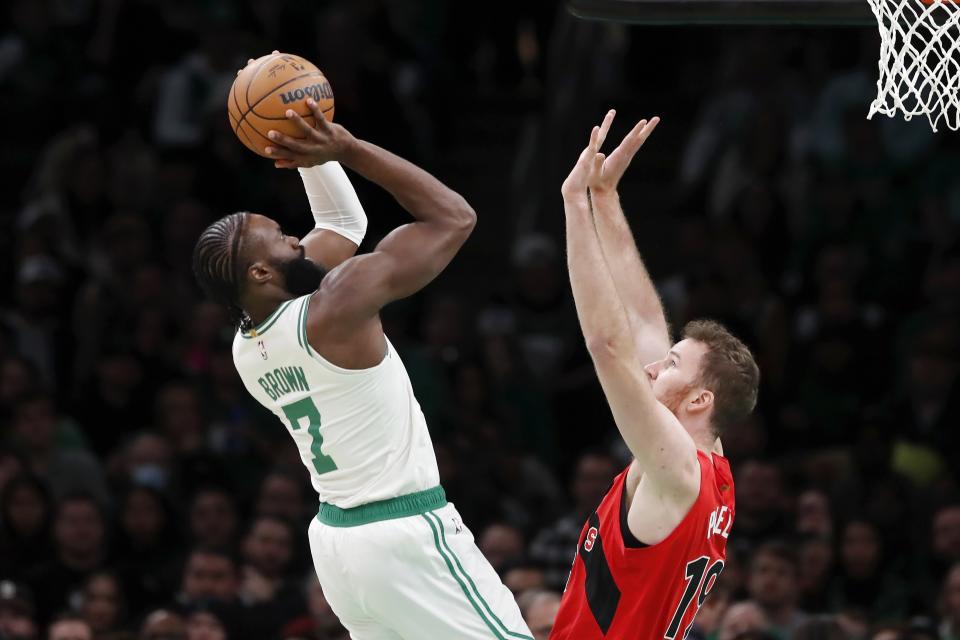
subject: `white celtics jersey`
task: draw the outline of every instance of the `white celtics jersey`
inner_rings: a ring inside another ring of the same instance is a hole
[[[292,436],[321,501],[347,508],[435,487],[440,483],[437,463],[427,427],[404,366],[388,339],[385,358],[374,367],[361,370],[347,370],[327,362],[307,343],[306,324],[310,295],[285,302],[254,331],[246,334],[238,332],[233,343],[234,363],[248,391],[284,423]]]

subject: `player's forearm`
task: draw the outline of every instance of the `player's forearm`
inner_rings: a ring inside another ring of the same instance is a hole
[[[463,197],[417,166],[371,143],[356,139],[342,155],[340,162],[386,190],[419,222],[450,228],[468,236],[476,221],[476,214]]]
[[[334,160],[322,164],[298,170],[301,177],[314,219],[316,229],[326,229],[332,231],[360,245],[365,235],[368,223],[363,207],[349,178],[339,163]]]
[[[564,198],[568,268],[575,304],[583,335],[591,352],[606,345],[629,345],[629,327],[625,313],[615,288],[600,246],[588,200],[585,195]]]
[[[617,191],[593,191],[592,198],[596,227],[601,246],[613,280],[629,318],[635,329],[659,332],[667,339],[668,329],[662,304],[651,278],[642,260],[620,203]]]

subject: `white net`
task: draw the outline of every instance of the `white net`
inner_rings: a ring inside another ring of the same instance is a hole
[[[907,121],[916,115],[926,115],[934,132],[941,121],[950,129],[957,130],[960,126],[960,6],[955,0],[868,0],[879,23],[881,42],[879,66],[878,93],[870,108],[868,119],[878,112],[892,117],[901,114]]]

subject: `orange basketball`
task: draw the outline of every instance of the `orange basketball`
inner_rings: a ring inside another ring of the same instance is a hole
[[[273,129],[293,137],[303,137],[300,129],[284,115],[288,109],[293,109],[311,125],[315,124],[314,116],[306,104],[307,98],[313,98],[328,121],[332,121],[334,110],[334,98],[330,84],[321,71],[310,62],[296,55],[277,53],[258,58],[242,70],[233,83],[228,98],[228,114],[232,128],[242,143],[257,154],[268,158],[263,149],[272,143],[266,136],[269,130]]]

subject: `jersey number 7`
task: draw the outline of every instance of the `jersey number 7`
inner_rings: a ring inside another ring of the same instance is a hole
[[[676,640],[681,623],[693,599],[699,592],[695,612],[696,613],[715,584],[724,566],[724,561],[718,559],[707,569],[709,561],[709,556],[702,556],[686,564],[685,577],[687,585],[669,626],[664,634],[665,640]],[[683,630],[681,638],[685,638],[689,627]]]
[[[312,398],[308,396],[300,400],[281,407],[294,432],[301,428],[301,421],[306,420],[308,434],[312,437],[311,450],[314,467],[318,475],[338,469],[332,458],[322,453],[321,448],[324,441],[320,432],[321,418],[319,411]]]

